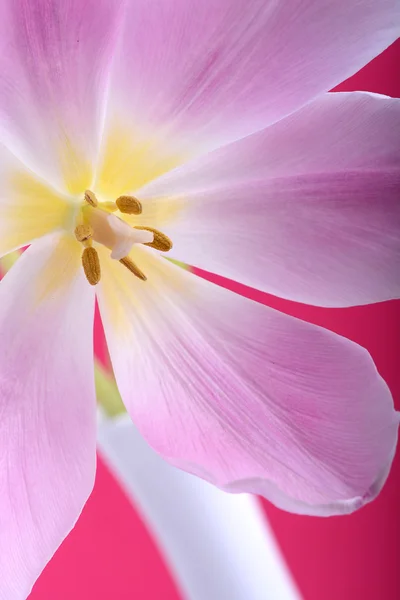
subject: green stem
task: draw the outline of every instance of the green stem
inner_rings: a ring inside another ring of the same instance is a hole
[[[94,369],[96,393],[98,403],[109,417],[114,417],[125,412],[125,409],[114,378],[100,363],[95,357],[95,369]]]

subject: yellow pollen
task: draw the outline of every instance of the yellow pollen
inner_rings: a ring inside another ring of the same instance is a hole
[[[170,238],[158,230],[150,227],[136,226],[135,229],[144,230],[154,233],[154,238],[153,242],[148,242],[143,245],[145,245],[156,249],[162,252],[167,252],[173,248],[173,244]]]
[[[85,274],[88,281],[90,285],[95,285],[99,283],[101,276],[101,271],[99,257],[97,251],[92,247],[88,247],[84,249],[82,256],[82,263]]]
[[[84,197],[87,203],[93,207],[97,207],[98,205],[98,201],[94,193],[89,190],[86,190],[84,194]]]
[[[142,206],[139,200],[132,196],[121,196],[116,200],[116,204],[118,208],[122,213],[138,215],[142,213]]]
[[[126,257],[119,260],[120,263],[126,267],[129,271],[142,280],[146,282],[147,278],[145,275],[129,257]]]
[[[92,227],[88,224],[84,223],[82,223],[77,225],[75,229],[75,233],[76,239],[80,242],[84,243],[91,239],[93,236],[93,231]]]

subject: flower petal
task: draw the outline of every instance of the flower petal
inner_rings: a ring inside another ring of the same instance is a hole
[[[171,463],[198,475],[227,490],[260,493],[284,508],[312,514],[330,514],[351,512],[376,496],[382,486],[392,459],[397,439],[398,418],[387,386],[378,374],[369,354],[358,345],[331,332],[282,314],[211,284],[142,249],[137,249],[131,256],[148,277],[147,282],[137,281],[117,263],[112,265],[106,254],[102,262],[104,282],[99,291],[100,308],[115,374],[122,397],[134,421],[150,444]]]
[[[276,295],[305,303],[332,307],[364,304],[400,297],[400,100],[367,93],[326,94],[290,117],[263,131],[192,162],[145,187],[139,195],[146,215],[146,200],[152,215],[156,212],[153,205],[166,203],[182,207],[171,219],[161,226],[174,242],[172,256],[182,261]]]
[[[79,193],[91,185],[93,161],[97,155],[109,70],[120,23],[122,0],[34,0],[3,0],[0,9],[0,139],[9,146],[33,169],[74,193]]]
[[[0,257],[22,246],[29,245],[32,241],[53,231],[65,227],[73,215],[73,207],[68,199],[53,189],[23,165],[5,148],[0,145]]]
[[[94,305],[93,290],[88,286],[79,266],[78,245],[59,237],[51,236],[37,242],[28,249],[0,284],[0,447],[0,598],[10,600],[26,598],[40,572],[74,524],[92,488],[95,474],[96,416],[93,370],[92,332]]]
[[[400,10],[397,0],[362,0],[357,2],[318,0],[235,0],[173,0],[136,0],[129,5],[124,36],[113,70],[103,172],[98,175],[103,188],[108,189],[118,179],[122,188],[111,193],[121,193],[138,188],[151,178],[179,164],[189,156],[213,149],[262,129],[296,110],[321,93],[327,91],[354,73],[386,48],[399,34],[398,22]]]

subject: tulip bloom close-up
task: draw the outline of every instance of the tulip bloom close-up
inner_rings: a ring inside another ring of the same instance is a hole
[[[281,508],[298,513],[325,516],[352,512],[377,497],[387,477],[396,448],[398,419],[389,390],[366,350],[348,339],[245,298],[192,273],[187,264],[289,300],[332,308],[361,305],[397,298],[400,290],[400,100],[365,92],[329,93],[332,88],[361,68],[397,38],[400,9],[397,0],[322,1],[301,0],[0,0],[0,256],[30,246],[0,283],[0,600],[25,598],[42,569],[73,526],[92,489],[96,465],[96,402],[93,367],[93,319],[97,300],[115,376],[125,406],[145,440],[170,463],[211,482],[225,491],[260,494]]]

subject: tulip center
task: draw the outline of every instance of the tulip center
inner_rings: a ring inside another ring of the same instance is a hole
[[[114,213],[118,211],[123,214],[140,215],[142,211],[141,203],[134,196],[121,196],[114,202],[99,202],[92,191],[87,190],[76,220],[75,235],[77,241],[83,245],[82,264],[84,272],[89,284],[96,285],[101,280],[101,270],[99,256],[94,244],[99,244],[111,250],[111,258],[117,260],[133,274],[143,281],[147,279],[145,275],[131,259],[129,254],[134,244],[143,244],[163,252],[169,251],[172,247],[172,242],[166,235],[159,231],[149,227],[131,226]]]

